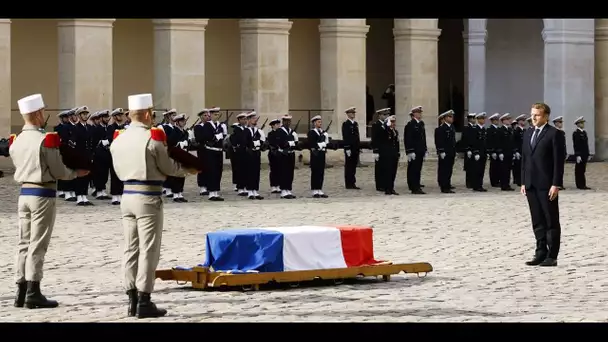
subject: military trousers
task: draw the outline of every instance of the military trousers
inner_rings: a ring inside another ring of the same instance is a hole
[[[269,178],[270,186],[273,187],[279,187],[280,181],[280,176],[278,156],[277,157],[278,152],[276,151],[269,151],[268,153],[269,169]]]
[[[118,196],[122,195],[124,186],[123,182],[119,179],[114,169],[113,165],[110,165],[110,194],[113,196]]]
[[[589,157],[585,155],[581,157],[581,162],[577,164],[575,159],[575,163],[574,171],[575,175],[575,186],[579,189],[584,189],[587,187],[586,178],[586,174],[585,176],[587,166],[588,158]]]
[[[245,175],[247,180],[245,188],[250,191],[259,191],[259,187],[261,171],[261,152],[252,150],[247,152],[246,157],[246,167],[244,168],[247,172]]]
[[[43,277],[43,269],[45,257],[50,243],[56,216],[56,191],[53,189],[56,184],[43,184],[45,185],[24,184],[18,202],[18,243],[16,259],[15,276],[16,282],[31,281],[41,281]]]
[[[163,201],[159,192],[158,196],[125,193],[122,198],[121,205],[122,220],[124,232],[124,246],[123,261],[124,285],[126,290],[136,289],[141,292],[152,293],[154,289],[155,279],[155,272],[159,262],[163,225]]]
[[[322,190],[324,181],[324,176],[326,164],[326,151],[319,151],[311,150],[310,159],[311,178],[310,181],[310,190]]]
[[[452,185],[451,180],[453,172],[453,168],[455,160],[455,154],[446,154],[444,158],[439,157],[438,162],[437,177],[438,185],[442,191],[450,190]]]
[[[198,187],[207,187],[207,171],[206,169],[197,174],[197,183]],[[204,164],[206,161],[204,153],[205,153],[205,149],[200,147],[197,151],[197,158]]]

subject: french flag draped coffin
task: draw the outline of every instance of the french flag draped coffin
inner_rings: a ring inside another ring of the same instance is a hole
[[[274,272],[316,270],[364,266],[379,263],[374,259],[373,246],[372,227],[338,226],[297,226],[295,227],[279,227],[232,229],[208,233],[206,241],[206,261],[203,265],[217,272],[243,273],[248,272]]]

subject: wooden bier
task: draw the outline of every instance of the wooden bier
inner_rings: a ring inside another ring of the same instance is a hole
[[[229,288],[239,287],[245,290],[259,290],[261,285],[277,283],[287,283],[296,284],[318,280],[333,280],[337,284],[346,279],[353,279],[369,277],[381,278],[385,281],[390,281],[392,275],[402,273],[415,273],[419,276],[424,272],[424,276],[434,270],[430,263],[420,263],[394,264],[390,262],[383,262],[372,265],[346,268],[275,272],[245,273],[237,273],[215,272],[206,267],[196,267],[187,270],[175,269],[164,269],[156,271],[155,277],[167,281],[176,281],[181,285],[191,283],[194,289],[202,290],[216,288]]]

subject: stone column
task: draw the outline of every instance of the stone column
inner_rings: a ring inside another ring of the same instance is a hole
[[[476,113],[487,111],[485,107],[486,67],[486,50],[487,32],[486,27],[487,19],[468,19],[468,30],[464,33],[465,45],[465,49],[468,61],[465,67],[466,71],[465,79],[467,79],[468,111]]]
[[[91,111],[95,111],[112,108],[113,102],[113,24],[116,19],[76,19],[72,20],[60,20],[58,24],[59,62],[59,109],[66,109],[78,106],[88,106]]]
[[[0,19],[0,101],[0,138],[8,138],[11,132],[11,118],[12,114],[11,109],[12,107],[17,108],[17,103],[12,104],[11,93],[11,19]]]
[[[410,120],[409,113],[411,108],[418,105],[423,106],[428,150],[431,152],[435,151],[434,136],[434,130],[436,126],[438,111],[438,38],[441,31],[438,27],[438,19],[394,19],[395,60],[395,84],[397,125],[402,140],[404,125]],[[403,142],[400,146],[403,150]]]
[[[329,124],[330,120],[334,120],[329,133],[336,139],[341,139],[341,126],[346,117],[344,111],[350,107],[356,107],[359,113],[359,129],[362,140],[367,140],[365,115],[366,105],[366,35],[369,29],[365,19],[321,19],[319,28],[320,34],[320,51],[321,109],[334,109],[333,116],[324,117],[325,125]]]
[[[240,23],[241,43],[241,108],[246,109],[254,109],[260,116],[260,126],[267,119],[271,120],[289,112],[289,31],[293,23],[287,19],[241,19]]]
[[[608,19],[595,19],[595,138],[595,157],[599,160],[604,160],[608,159]]]
[[[594,19],[544,19],[544,28],[542,35],[545,43],[544,50],[544,100],[552,109],[551,117],[563,115],[567,141],[567,150],[569,154],[573,154],[572,141],[572,133],[575,128],[573,121],[579,116],[585,116],[586,121],[586,128],[590,141],[590,153],[595,154],[595,144],[593,143],[595,135],[595,108],[594,75],[595,43],[594,39],[595,29]]]
[[[209,19],[154,19],[154,103],[156,108],[165,109],[175,108],[179,113],[184,111],[189,117],[191,122],[195,121],[197,113],[208,106],[205,102],[205,31]]]

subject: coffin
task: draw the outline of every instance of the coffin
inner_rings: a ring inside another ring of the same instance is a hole
[[[208,233],[206,239],[206,262],[200,266],[209,267],[211,271],[235,273],[301,271],[357,267],[377,264],[381,261],[374,260],[373,241],[373,231],[372,227],[347,226],[296,226],[292,227],[271,227],[259,228],[231,229]]]

